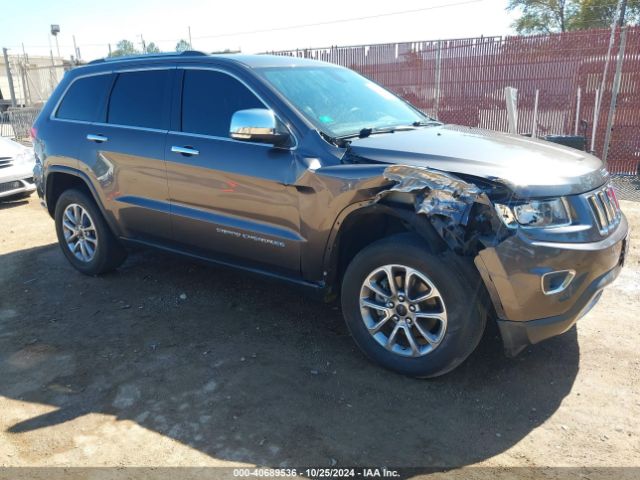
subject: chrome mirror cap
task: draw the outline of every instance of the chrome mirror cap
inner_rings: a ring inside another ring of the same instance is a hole
[[[268,109],[258,108],[235,111],[231,119],[229,135],[233,139],[252,142],[267,143],[277,146],[286,146],[289,142],[289,134],[278,130],[278,121],[274,113]]]

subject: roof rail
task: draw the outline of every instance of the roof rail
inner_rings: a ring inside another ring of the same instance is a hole
[[[193,56],[207,56],[206,52],[190,50],[179,52],[169,52],[149,54],[144,54],[121,56],[100,58],[91,61],[87,64],[94,64],[106,62],[111,62],[133,60],[139,59],[160,58],[170,57]]]

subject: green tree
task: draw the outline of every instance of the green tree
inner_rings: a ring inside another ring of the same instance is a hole
[[[124,39],[116,43],[116,49],[112,51],[110,56],[114,57],[130,55],[135,55],[141,53],[135,48],[134,43],[128,40]]]
[[[146,47],[146,53],[150,54],[155,53],[160,53],[160,49],[154,42],[150,42]]]
[[[579,8],[576,15],[571,24],[571,29],[609,28],[615,15],[617,3],[615,1],[595,0],[583,0],[579,2]],[[630,25],[636,25],[640,24],[640,0],[627,0],[625,16],[625,24]]]
[[[176,52],[181,52],[186,51],[191,49],[190,43],[183,39],[180,39],[177,43],[175,48]]]
[[[616,0],[509,0],[507,10],[520,12],[520,17],[516,19],[512,26],[519,34],[534,34],[560,32],[593,28],[607,28],[612,24],[616,11]],[[640,20],[640,0],[627,0],[627,6],[625,18],[625,24],[638,24]]]

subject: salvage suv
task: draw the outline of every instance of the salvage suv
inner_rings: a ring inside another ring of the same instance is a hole
[[[602,291],[620,273],[628,243],[628,227],[601,161],[584,152],[529,138],[437,122],[377,84],[348,69],[321,62],[280,56],[208,55],[196,51],[177,54],[98,60],[67,73],[33,125],[36,188],[54,222],[62,252],[75,269],[92,276],[116,269],[125,259],[128,244],[146,245],[272,277],[308,288],[329,302],[339,296],[343,314],[353,338],[367,356],[383,366],[411,376],[434,377],[450,371],[466,359],[479,342],[489,318],[497,320],[507,354],[514,355],[528,345],[566,331],[596,303]]]

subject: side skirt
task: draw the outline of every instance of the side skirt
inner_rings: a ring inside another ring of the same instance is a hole
[[[316,283],[307,281],[300,278],[245,265],[226,259],[213,258],[174,248],[165,245],[157,244],[145,241],[121,237],[118,239],[128,246],[141,246],[196,260],[203,263],[246,272],[256,277],[275,281],[288,284],[312,298],[322,301],[326,301],[328,289],[324,283]]]

